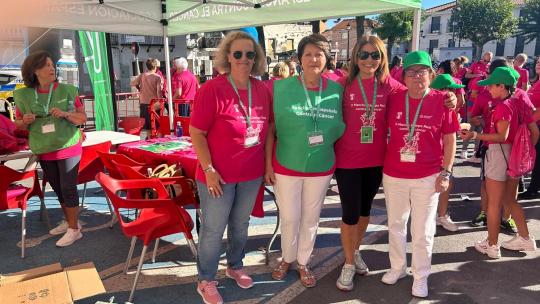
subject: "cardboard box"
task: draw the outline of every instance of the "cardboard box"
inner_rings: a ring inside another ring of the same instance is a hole
[[[93,263],[92,262],[64,268],[58,263],[32,269],[0,277],[0,303],[19,304],[68,304],[73,303],[78,300],[106,292]]]

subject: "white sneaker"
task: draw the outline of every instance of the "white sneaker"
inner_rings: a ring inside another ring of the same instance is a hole
[[[461,155],[460,153],[460,158],[465,160],[466,158],[467,160],[468,156],[467,150],[462,150]]]
[[[441,217],[437,217],[436,222],[437,225],[440,226],[449,231],[454,232],[458,230],[458,226],[453,222],[448,213],[446,215]]]
[[[354,285],[353,278],[354,280],[355,270],[355,265],[344,264],[340,275],[336,283],[337,288],[343,291],[349,291],[353,289]]]
[[[354,259],[355,263],[356,273],[362,275],[367,275],[369,271],[369,269],[368,267],[362,258],[362,257],[359,250],[355,250],[354,255]]]
[[[489,245],[489,243],[487,239],[483,241],[479,241],[475,243],[475,249],[480,252],[489,256],[490,258],[497,259],[501,258],[500,248],[499,245]]]
[[[68,225],[67,221],[63,220],[57,225],[57,226],[49,231],[49,234],[54,235],[58,235],[67,233]],[[78,228],[81,229],[82,227],[81,223],[82,222],[78,221]]]
[[[390,270],[384,274],[381,280],[382,282],[386,284],[391,285],[395,284],[399,279],[403,278],[407,275],[405,271],[400,271]]]
[[[509,250],[522,251],[536,251],[537,248],[536,243],[533,237],[529,235],[529,239],[527,240],[522,237],[518,235],[516,235],[511,239],[507,241],[501,243],[501,247],[502,247]]]
[[[66,233],[57,241],[56,246],[59,247],[64,247],[68,246],[72,244],[76,241],[82,238],[82,234],[80,229],[76,229],[68,228]]]
[[[427,277],[419,279],[414,279],[412,287],[412,295],[416,297],[424,298],[428,296],[428,281]]]

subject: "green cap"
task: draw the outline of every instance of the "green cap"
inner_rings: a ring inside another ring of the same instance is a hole
[[[465,85],[459,84],[456,83],[450,74],[440,74],[433,80],[430,86],[431,88],[436,89],[460,89],[465,87]]]
[[[416,51],[414,52],[408,53],[405,57],[403,63],[403,70],[405,70],[409,67],[415,65],[421,65],[426,66],[432,68],[432,62],[430,56],[427,52],[423,51]]]
[[[515,86],[520,76],[518,72],[514,68],[510,67],[498,67],[491,73],[487,79],[478,82],[478,86],[485,86],[493,84],[502,84],[511,86]]]

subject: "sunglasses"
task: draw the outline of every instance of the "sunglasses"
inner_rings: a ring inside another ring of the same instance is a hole
[[[407,70],[405,71],[405,75],[409,77],[414,77],[418,76],[422,77],[428,75],[429,71],[428,69],[421,69],[419,70]]]
[[[255,58],[256,54],[256,52],[254,51],[249,51],[245,52],[239,51],[234,51],[232,54],[234,58],[238,60],[242,58],[242,57],[244,53],[247,58],[247,59],[252,60]]]
[[[371,56],[372,59],[375,60],[379,60],[381,57],[381,55],[379,51],[370,52],[364,51],[359,51],[357,54],[357,58],[361,60],[366,60]]]

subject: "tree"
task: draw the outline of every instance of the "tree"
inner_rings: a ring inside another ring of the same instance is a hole
[[[521,36],[525,38],[525,43],[528,43],[534,40],[535,38],[540,40],[540,0],[528,0],[525,4],[521,11],[521,16],[518,23],[518,29],[514,36]]]
[[[356,16],[355,18],[356,26],[357,40],[359,40],[364,34],[364,28],[365,16]]]
[[[479,59],[482,53],[483,44],[493,40],[503,40],[511,36],[516,31],[518,18],[513,17],[512,12],[514,5],[512,0],[459,0],[455,10],[453,10],[452,20],[457,22],[458,31],[457,36],[461,39],[468,39],[472,42],[474,49],[474,58]]]
[[[401,12],[385,13],[380,15],[376,18],[380,26],[374,29],[374,31],[382,40],[387,39],[387,48],[388,58],[392,58],[392,48],[396,42],[397,43],[410,40],[412,36],[413,11],[402,11]]]

